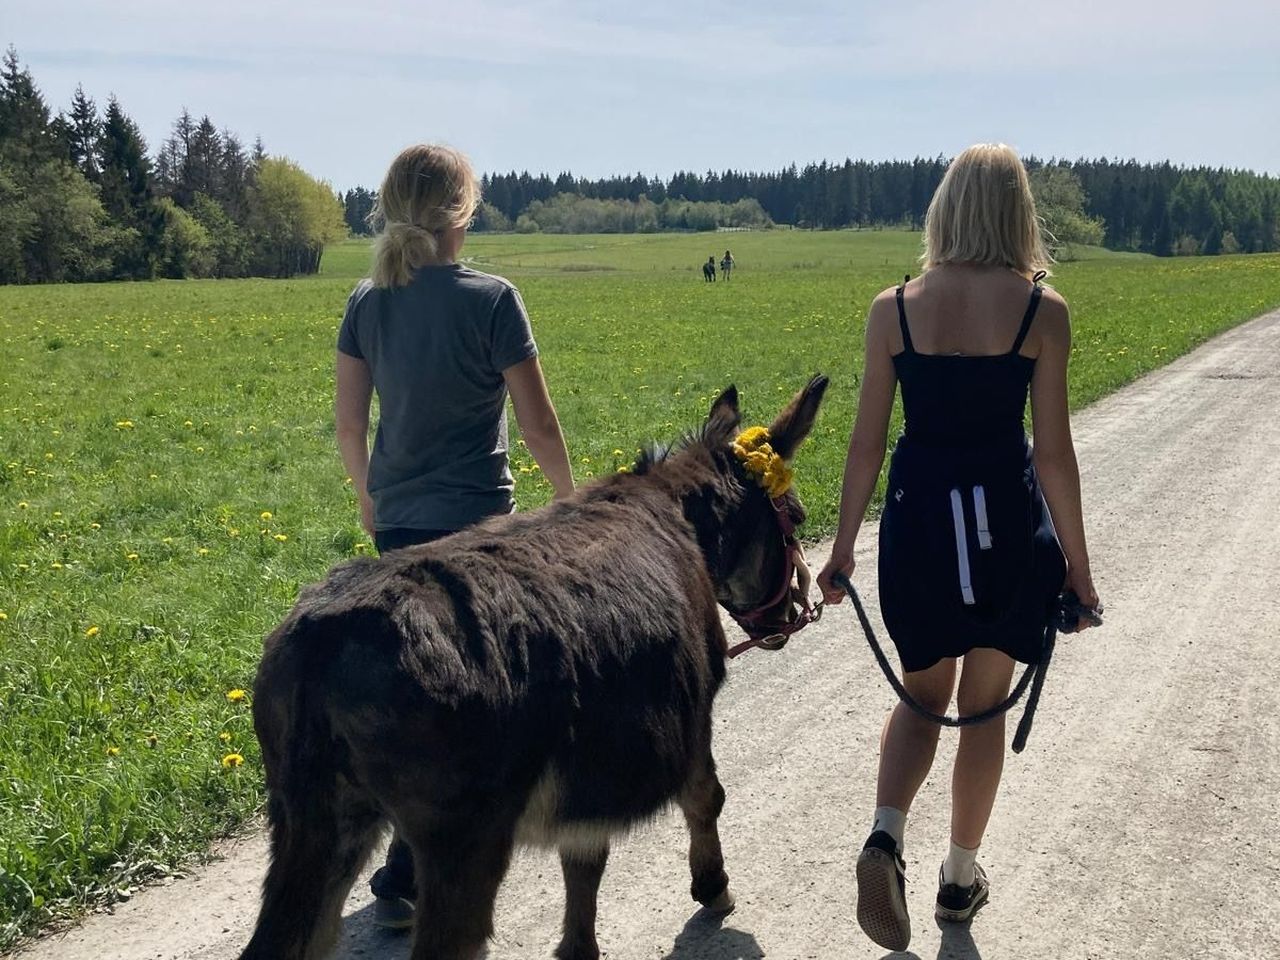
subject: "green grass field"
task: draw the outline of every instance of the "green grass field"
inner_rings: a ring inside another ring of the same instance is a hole
[[[263,636],[290,605],[300,584],[317,578],[334,562],[369,548],[334,448],[331,406],[333,342],[346,295],[369,261],[366,244],[351,242],[328,252],[321,276],[293,281],[197,281],[0,289],[0,330],[6,358],[0,390],[0,726],[0,949],[60,913],[104,899],[198,851],[259,808],[262,780],[246,702],[227,695],[250,686]],[[477,267],[513,278],[526,298],[579,480],[615,471],[649,438],[670,439],[701,419],[713,395],[731,381],[739,386],[748,420],[764,421],[816,370],[833,377],[828,404],[797,464],[798,489],[810,510],[809,537],[831,532],[854,400],[862,315],[875,293],[915,268],[917,236],[898,232],[783,232],[591,237],[475,236],[464,251]],[[1061,266],[1052,282],[1072,303],[1076,334],[1071,401],[1085,404],[1240,321],[1280,303],[1280,256],[1158,260],[1083,251],[1081,260]],[[550,491],[519,447],[514,461],[522,509],[543,503]],[[740,266],[731,283],[703,284],[699,264],[729,246]]]

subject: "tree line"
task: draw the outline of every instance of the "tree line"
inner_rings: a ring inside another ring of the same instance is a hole
[[[942,156],[909,160],[823,162],[771,172],[678,172],[667,180],[638,173],[591,180],[569,174],[491,173],[481,178],[485,203],[476,222],[479,229],[514,229],[540,227],[548,206],[586,210],[590,207],[561,197],[615,203],[615,220],[625,221],[619,203],[633,205],[626,215],[640,224],[652,224],[652,218],[639,215],[641,200],[660,210],[671,201],[729,206],[753,199],[766,220],[813,228],[901,226],[920,230],[930,200],[949,162]],[[1026,160],[1040,211],[1057,245],[1088,243],[1161,255],[1280,251],[1280,179],[1250,171],[1101,159],[1043,160],[1032,157]],[[356,233],[364,229],[359,211],[372,205],[374,194],[360,188],[345,195],[349,223]],[[709,222],[705,217],[681,224],[660,220],[657,229],[707,229],[730,224]]]
[[[317,271],[325,245],[346,235],[342,202],[326,183],[314,179],[289,159],[268,156],[260,139],[249,148],[229,129],[219,130],[207,115],[197,121],[185,108],[154,158],[137,126],[113,95],[103,110],[78,86],[69,109],[53,114],[32,77],[11,46],[0,69],[0,283],[19,283],[193,277],[286,276]]]

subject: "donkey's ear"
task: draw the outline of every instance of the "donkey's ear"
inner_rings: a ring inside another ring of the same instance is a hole
[[[741,420],[738,402],[738,395],[735,385],[730,385],[715,400],[709,413],[704,432],[708,438],[718,444],[722,441],[727,443],[737,433]]]
[[[777,417],[769,429],[771,447],[785,460],[790,460],[809,433],[812,427],[829,381],[826,376],[817,373]]]

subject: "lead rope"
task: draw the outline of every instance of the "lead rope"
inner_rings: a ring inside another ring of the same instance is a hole
[[[1036,663],[1028,665],[1010,695],[1002,702],[980,713],[962,717],[935,714],[916,701],[905,688],[894,671],[877,639],[857,591],[847,576],[838,572],[832,578],[833,583],[845,591],[850,598],[872,652],[884,675],[901,701],[919,716],[931,722],[948,727],[961,727],[980,724],[1003,714],[1010,710],[1030,687],[1030,695],[1016,731],[1012,746],[1014,753],[1022,753],[1029,736],[1048,667],[1055,646],[1056,630],[1052,623],[1046,625],[1042,658]]]

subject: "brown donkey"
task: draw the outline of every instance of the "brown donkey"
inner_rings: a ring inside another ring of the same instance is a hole
[[[254,688],[254,721],[266,768],[272,856],[256,930],[241,960],[319,960],[337,937],[342,904],[387,820],[412,847],[418,892],[413,960],[473,960],[491,935],[495,895],[517,843],[558,847],[567,891],[560,960],[595,960],[599,955],[595,934],[596,899],[611,837],[676,802],[688,821],[693,899],[714,911],[733,907],[716,826],[725,797],[711,752],[713,699],[724,677],[726,642],[716,604],[743,615],[776,597],[787,559],[773,501],[732,450],[740,419],[733,387],[717,398],[701,431],[668,453],[646,455],[628,472],[608,477],[540,510],[498,518],[439,542],[339,564],[322,583],[306,588],[287,619],[268,637]],[[788,461],[810,430],[828,381],[816,376],[769,428],[773,450]],[[798,524],[804,513],[793,493],[776,501]],[[779,599],[772,622],[785,621],[791,603]]]

